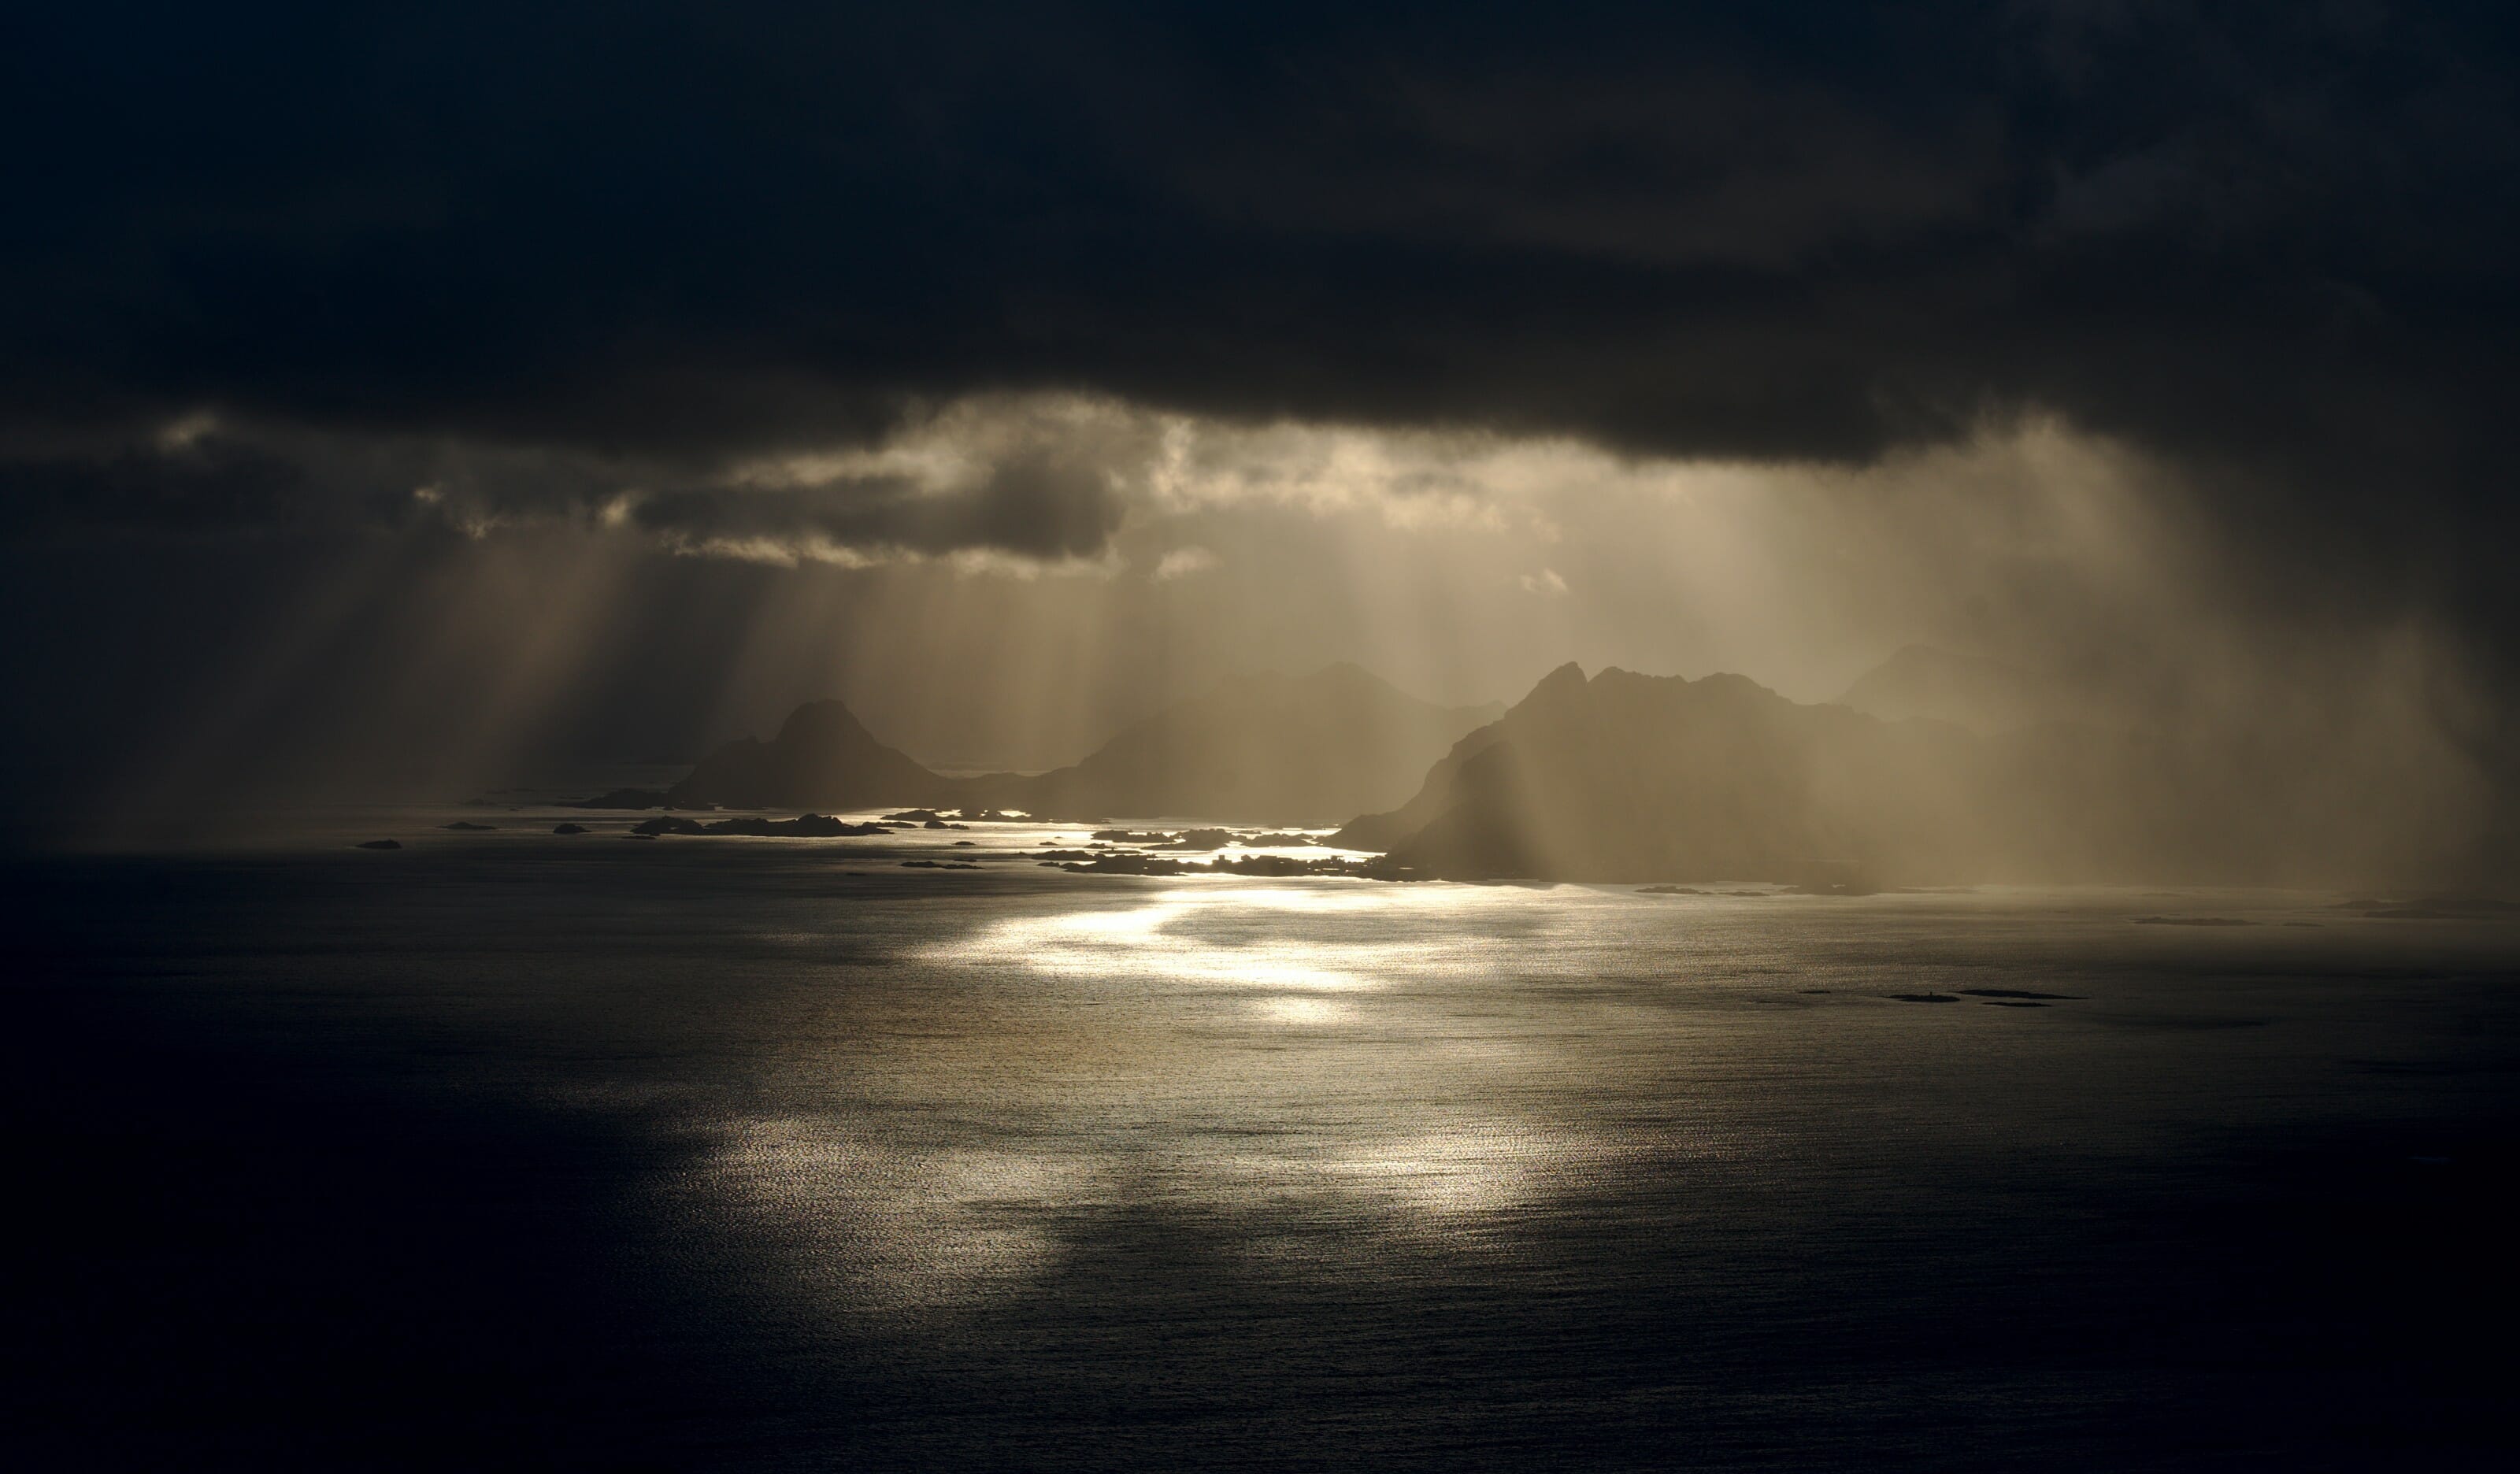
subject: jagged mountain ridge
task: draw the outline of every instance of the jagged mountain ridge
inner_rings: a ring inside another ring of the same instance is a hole
[[[879,806],[998,807],[1065,818],[1179,816],[1283,826],[1331,825],[1405,795],[1449,743],[1502,714],[1501,704],[1448,708],[1418,700],[1356,665],[1341,663],[1300,678],[1268,672],[1238,679],[1130,725],[1078,764],[1047,773],[945,778],[875,739],[841,702],[822,701],[798,708],[772,742],[743,738],[712,753],[663,796],[674,807],[853,809]]]

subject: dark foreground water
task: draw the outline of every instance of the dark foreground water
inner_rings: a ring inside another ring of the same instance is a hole
[[[56,861],[8,871],[13,953],[3,1057],[11,1232],[0,1458],[12,1467],[1177,1468],[1181,1467],[2508,1468],[2515,1450],[2515,1273],[2505,1195],[2520,1156],[2520,925],[2362,916],[2334,896],[2114,892],[1652,897],[1624,890],[1076,877],[998,856],[1016,840],[980,833],[978,871],[928,871],[848,843],[501,834],[430,837],[390,855],[304,845],[193,858]]]

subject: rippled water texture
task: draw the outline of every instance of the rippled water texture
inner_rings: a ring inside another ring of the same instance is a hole
[[[788,841],[535,842],[503,833],[376,855],[332,850],[56,864],[14,875],[36,966],[19,986],[10,1101],[44,1245],[16,1272],[18,1437],[56,1461],[432,1464],[496,1452],[607,1466],[2495,1467],[2508,1451],[2510,1274],[2495,1206],[2510,1165],[2518,926],[2368,916],[2316,895],[2006,892],[1845,898],[1061,874],[989,853],[978,872],[906,871],[876,850]]]

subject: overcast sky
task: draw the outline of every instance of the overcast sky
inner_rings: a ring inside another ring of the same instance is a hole
[[[2506,780],[2519,623],[2510,570],[2520,129],[2508,6],[2024,2],[1896,6],[436,6],[396,18],[327,6],[53,7],[0,32],[10,230],[0,233],[0,590],[21,808],[59,814],[227,785],[403,782],[449,791],[601,757],[679,756],[832,693],[922,760],[1033,767],[1070,760],[1124,719],[1240,669],[1356,659],[1433,698],[1510,699],[1563,659],[1692,675],[1729,668],[1816,700],[1912,640],[2005,657],[2130,692],[2154,711],[2342,734],[2384,704],[2414,757]]]

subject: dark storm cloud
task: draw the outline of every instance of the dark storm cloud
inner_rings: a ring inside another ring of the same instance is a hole
[[[2505,530],[2515,293],[2507,268],[2520,168],[2506,13],[2488,6],[2124,3],[1617,7],[540,7],[443,6],[395,17],[326,8],[63,8],[12,22],[0,92],[16,154],[0,300],[0,409],[13,423],[138,435],[202,407],[268,424],[621,461],[665,483],[774,449],[876,439],[920,402],[1013,387],[1084,388],[1198,412],[1571,432],[1634,451],[1851,461],[2034,407],[2193,462],[2215,535],[2298,549],[2375,578],[2481,583],[2472,549]],[[1057,475],[1012,476],[959,510],[899,500],[739,509],[715,491],[654,504],[649,516],[858,526],[908,545],[1081,552],[1109,530],[1109,509]],[[100,515],[135,515],[153,497],[107,489]],[[54,476],[46,517],[81,500]]]
[[[205,435],[177,444],[121,444],[84,453],[58,450],[0,461],[0,536],[27,536],[66,528],[113,527],[210,529],[296,522],[308,512],[305,471],[297,463],[229,437]]]
[[[191,419],[135,434],[93,426],[80,433],[0,438],[0,539],[156,529],[207,533],[280,530],[328,533],[405,527],[431,520],[472,530],[503,521],[580,514],[596,509],[653,465],[622,462],[572,449],[469,443],[425,434],[361,432]]]

